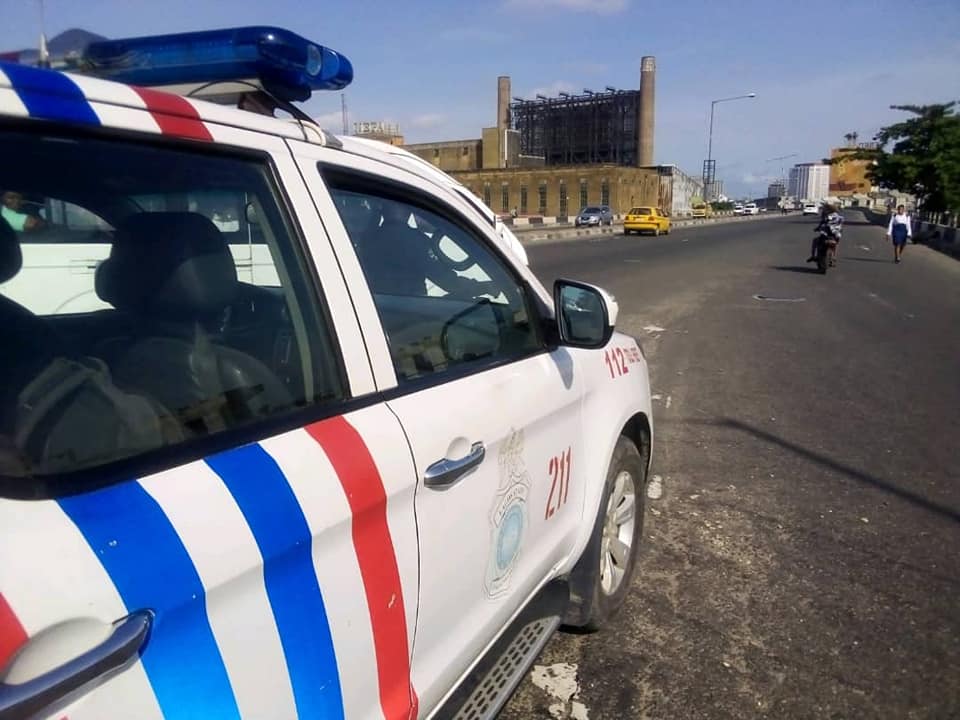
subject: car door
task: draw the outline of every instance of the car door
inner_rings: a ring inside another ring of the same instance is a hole
[[[542,337],[542,312],[535,293],[497,249],[496,240],[468,220],[459,202],[416,177],[368,160],[321,148],[297,147],[303,174],[316,180],[311,186],[323,216],[338,215],[345,235],[330,230],[345,274],[356,273],[354,301],[364,327],[377,327],[376,337],[386,336],[387,347],[370,353],[389,406],[402,423],[411,447],[419,481],[416,498],[421,585],[411,673],[425,713],[435,706],[568,554],[583,510],[581,408],[583,380],[569,351],[549,348]]]
[[[95,194],[139,187],[165,193],[192,182],[248,192],[280,282],[276,289],[237,283],[228,246],[209,219],[192,212],[157,212],[130,219],[104,270],[114,303],[137,316],[137,326],[109,342],[109,354],[65,357],[43,332],[53,319],[18,310],[26,348],[43,347],[52,359],[20,388],[5,378],[0,478],[0,715],[83,718],[182,718],[409,717],[416,703],[409,672],[418,580],[414,495],[416,477],[406,438],[394,413],[374,393],[374,380],[351,302],[319,217],[284,144],[277,138],[207,123],[205,127],[222,146],[212,154],[207,143],[161,144],[154,139],[80,135],[55,127],[20,132],[10,123],[0,133],[0,151],[11,163],[30,156],[36,188],[48,177]],[[185,232],[169,234],[172,257],[150,233],[175,226]],[[189,333],[167,332],[184,317]],[[172,303],[177,314],[151,315]],[[129,355],[136,357],[140,372],[129,372]],[[159,287],[144,303],[143,287]],[[238,293],[246,300],[226,306]]]

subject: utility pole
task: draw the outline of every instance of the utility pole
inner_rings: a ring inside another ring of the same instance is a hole
[[[342,117],[342,130],[344,135],[349,135],[348,117],[347,106],[345,97],[345,93],[341,93]]]

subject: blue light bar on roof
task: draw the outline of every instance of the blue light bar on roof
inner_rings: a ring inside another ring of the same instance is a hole
[[[240,80],[256,80],[267,90],[285,100],[307,100],[313,90],[339,90],[349,85],[353,78],[352,64],[346,57],[330,49],[311,42],[287,30],[265,26],[246,27],[95,42],[88,45],[81,60],[82,72],[102,78],[147,87],[181,86]]]

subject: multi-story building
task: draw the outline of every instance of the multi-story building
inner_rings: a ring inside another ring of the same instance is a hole
[[[794,166],[790,171],[788,186],[788,194],[799,200],[822,201],[830,195],[830,166],[823,163],[801,163]]]
[[[767,198],[781,198],[787,194],[787,189],[785,183],[779,180],[768,185],[767,194]]]
[[[875,143],[863,143],[856,147],[843,147],[831,149],[831,159],[829,183],[830,195],[838,197],[867,196],[873,188],[867,173],[870,164],[869,160],[843,159],[859,150],[875,147]]]

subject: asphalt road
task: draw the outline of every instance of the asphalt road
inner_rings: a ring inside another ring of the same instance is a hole
[[[557,634],[501,716],[506,720],[537,718],[725,718],[959,718],[960,703],[960,263],[924,247],[907,246],[903,263],[895,266],[881,229],[866,224],[858,213],[849,213],[839,266],[823,277],[805,265],[814,221],[796,216],[676,231],[668,237],[617,237],[528,248],[533,269],[547,284],[560,275],[584,279],[613,290],[620,304],[619,329],[641,337],[651,365],[656,435],[652,473],[662,479],[663,497],[647,500],[644,549],[629,599],[611,630],[591,635]]]

